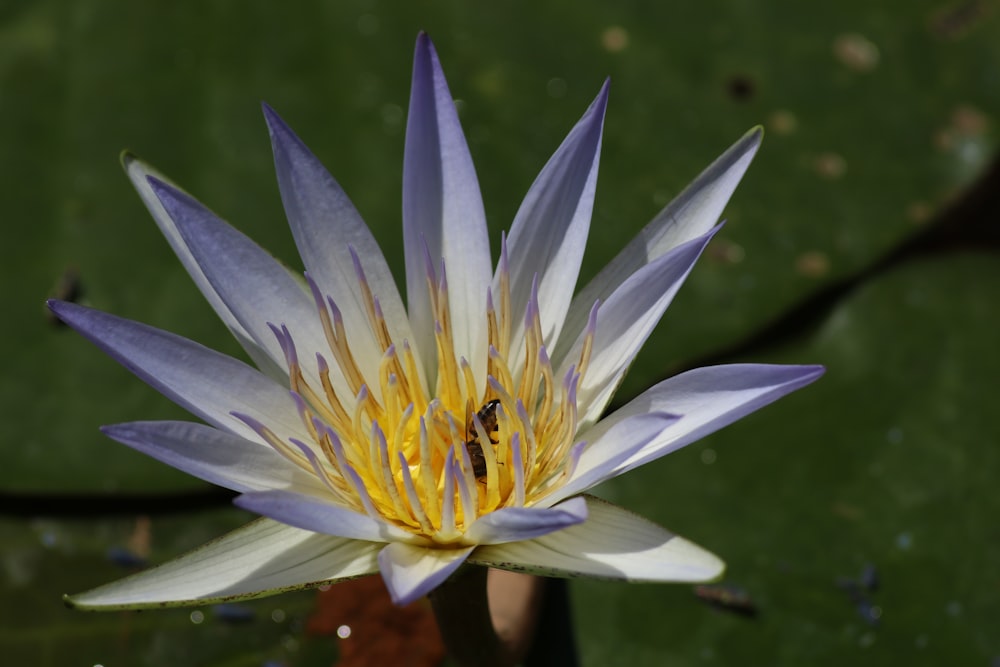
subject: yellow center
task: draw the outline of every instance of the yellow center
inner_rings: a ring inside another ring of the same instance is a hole
[[[480,516],[504,507],[528,506],[568,479],[577,458],[572,453],[577,422],[576,389],[589,361],[594,329],[589,326],[579,361],[563,378],[556,378],[544,347],[536,297],[532,297],[525,316],[524,356],[511,365],[508,358],[511,344],[510,280],[502,268],[499,289],[499,313],[488,298],[485,310],[489,344],[486,382],[479,384],[468,362],[455,356],[446,284],[428,275],[428,288],[435,317],[436,383],[434,394],[428,396],[409,343],[394,344],[378,303],[361,272],[358,277],[371,329],[382,352],[377,379],[365,379],[354,358],[338,310],[309,280],[333,360],[353,395],[353,402],[342,401],[333,387],[330,365],[319,355],[319,386],[312,386],[303,375],[288,329],[274,330],[286,352],[291,388],[312,442],[286,442],[264,427],[260,432],[272,446],[297,465],[320,478],[338,503],[443,545],[460,544],[463,533]],[[369,382],[377,381],[381,400],[374,398]]]

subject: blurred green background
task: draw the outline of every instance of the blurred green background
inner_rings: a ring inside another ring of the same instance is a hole
[[[157,563],[247,520],[202,484],[101,437],[98,425],[136,419],[179,418],[184,414],[46,314],[42,302],[77,280],[86,304],[165,328],[237,355],[239,351],[172,255],[121,171],[117,154],[126,147],[154,165],[289,264],[299,264],[282,212],[259,102],[265,99],[296,129],[351,195],[401,276],[400,201],[403,136],[414,38],[426,28],[438,47],[478,168],[494,245],[541,166],[610,74],[612,85],[594,219],[583,278],[592,275],[699,171],[754,124],[767,128],[762,149],[726,212],[729,223],[704,256],[622,387],[619,403],[662,377],[702,361],[765,361],[827,364],[823,380],[704,441],[601,487],[602,494],[710,548],[728,561],[727,583],[745,590],[759,611],[753,619],[705,606],[688,588],[573,581],[570,595],[584,665],[995,665],[1000,658],[1000,512],[997,401],[1000,264],[997,260],[997,112],[1000,107],[1000,11],[992,0],[902,0],[874,3],[571,1],[394,3],[372,0],[284,3],[213,0],[198,3],[6,0],[0,4],[0,203],[4,218],[0,257],[6,321],[0,392],[0,654],[7,665],[324,665],[335,661],[336,646],[301,633],[312,593],[256,602],[241,623],[221,611],[86,615],[64,609],[59,598],[123,575],[122,550],[144,551]],[[881,583],[859,610],[837,578],[857,578],[866,566],[876,567]]]

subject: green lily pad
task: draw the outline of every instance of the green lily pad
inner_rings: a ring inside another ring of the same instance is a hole
[[[54,3],[10,3],[0,16],[1,167],[10,177],[4,190],[8,228],[2,265],[10,325],[4,332],[11,367],[0,382],[5,442],[11,443],[0,483],[7,490],[195,489],[198,484],[108,442],[95,431],[99,424],[133,419],[172,418],[182,415],[46,317],[42,304],[70,270],[78,275],[85,303],[175,331],[231,353],[238,350],[191,285],[120,172],[116,155],[127,147],[154,164],[294,267],[299,264],[281,211],[258,101],[267,98],[330,166],[371,224],[394,265],[402,269],[399,225],[401,155],[413,37],[423,27],[435,37],[470,138],[495,239],[508,224],[535,174],[609,74],[614,81],[595,216],[583,277],[591,275],[695,174],[750,126],[763,122],[769,130],[761,154],[728,211],[729,225],[702,261],[622,388],[629,396],[689,358],[736,341],[827,282],[855,271],[907,236],[977,172],[995,140],[991,129],[1000,87],[988,85],[1000,49],[995,18],[974,13],[953,27],[937,5],[903,3],[892,13],[862,4],[835,14],[763,8],[757,13],[694,6],[681,22],[672,8],[635,5],[610,15],[602,8],[555,3],[522,16],[503,7],[386,9],[362,2],[272,11],[266,4],[231,10],[215,4],[198,12],[115,2],[84,3],[67,12]]]
[[[117,154],[126,147],[156,166],[293,267],[299,264],[280,205],[258,102],[271,103],[329,166],[370,223],[401,279],[400,200],[403,139],[413,41],[418,29],[428,30],[439,49],[476,161],[495,242],[537,172],[609,74],[613,81],[595,213],[582,279],[592,275],[682,187],[751,125],[768,130],[760,153],[726,212],[728,225],[708,250],[622,386],[624,398],[695,359],[740,342],[799,302],[867,266],[921,230],[980,173],[996,146],[1000,22],[988,2],[841,3],[807,8],[789,3],[570,3],[304,3],[278,9],[271,3],[144,4],[115,1],[13,0],[0,7],[0,163],[5,220],[0,266],[6,296],[5,365],[0,380],[1,508],[24,516],[38,495],[203,492],[206,486],[101,437],[98,425],[136,419],[183,418],[183,413],[46,314],[43,299],[74,291],[83,303],[181,333],[218,349],[241,354],[175,260],[122,173]],[[822,382],[709,440],[604,487],[605,495],[717,551],[730,565],[727,583],[744,588],[760,612],[753,620],[704,606],[687,588],[574,582],[575,606],[584,664],[788,664],[983,663],[1000,652],[988,621],[997,617],[994,530],[997,427],[989,403],[998,369],[993,347],[998,272],[995,258],[969,255],[911,264],[874,279],[842,302],[814,336],[770,353],[772,361],[828,364]],[[306,663],[275,648],[277,626],[217,633],[181,611],[123,616],[80,615],[61,608],[60,595],[115,577],[105,549],[129,536],[133,524],[97,519],[95,524],[51,524],[13,518],[2,523],[5,608],[0,643],[11,662],[41,665],[149,657],[149,664],[260,664],[269,659]],[[223,531],[216,519],[193,511],[168,520],[188,541],[172,538],[166,555]],[[867,595],[867,618],[837,578],[858,578],[866,563],[877,566],[883,586]],[[48,530],[67,535],[74,547],[46,546]]]
[[[689,587],[630,586],[575,581],[577,621],[586,664],[731,664],[747,661],[762,664],[983,664],[1000,652],[992,621],[1000,611],[994,592],[1000,582],[995,566],[1000,547],[993,536],[1000,501],[993,489],[1000,469],[1000,426],[993,417],[991,387],[1000,371],[1000,358],[995,354],[1000,267],[993,256],[965,254],[909,264],[859,290],[836,309],[812,339],[771,359],[782,363],[804,358],[826,364],[829,372],[818,383],[694,446],[605,484],[601,495],[652,518],[718,553],[729,565],[724,584],[744,590],[758,610],[755,619],[711,608],[697,599]],[[868,566],[877,570],[880,586],[870,591],[859,581]]]
[[[144,613],[135,612],[81,613],[62,606],[60,597],[66,592],[77,592],[126,575],[147,562],[159,562],[197,545],[246,521],[246,513],[227,510],[198,513],[182,517],[144,517],[116,520],[0,522],[4,548],[0,578],[0,591],[6,603],[0,611],[0,649],[9,663],[57,667],[70,664],[137,664],[153,666],[212,665],[259,667],[266,664],[329,665],[336,657],[336,648],[330,640],[310,639],[302,631],[313,604],[315,592],[298,593],[237,604]]]

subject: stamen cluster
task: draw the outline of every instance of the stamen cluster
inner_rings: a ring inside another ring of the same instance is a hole
[[[496,307],[491,290],[485,295],[488,350],[485,382],[479,383],[467,359],[455,355],[445,265],[436,272],[428,265],[427,284],[435,320],[436,374],[433,393],[429,392],[417,358],[408,341],[393,341],[376,295],[372,293],[356,253],[350,250],[370,329],[381,353],[376,382],[368,382],[356,359],[337,305],[306,275],[333,362],[317,350],[315,372],[302,368],[292,334],[285,325],[270,325],[286,358],[291,392],[311,440],[283,439],[253,417],[235,413],[286,458],[320,479],[339,504],[405,530],[434,544],[461,544],[464,532],[481,516],[501,508],[529,506],[571,477],[584,443],[574,443],[577,423],[577,390],[589,360],[596,323],[597,303],[592,311],[580,357],[558,384],[543,340],[536,285],[524,313],[523,364],[510,364],[512,319],[509,275],[505,247],[502,243]]]

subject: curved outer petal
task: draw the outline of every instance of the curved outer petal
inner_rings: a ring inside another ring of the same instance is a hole
[[[487,332],[484,314],[492,264],[484,210],[477,177],[452,99],[434,47],[425,33],[417,38],[404,156],[403,221],[409,313],[428,374],[434,370],[434,318],[428,293],[425,248],[429,252],[433,271],[438,272],[443,258],[448,276],[451,317],[456,357],[464,357],[470,364],[481,390],[485,383]]]
[[[609,428],[597,433],[595,428],[583,436],[578,435],[578,439],[587,443],[582,452],[570,478],[566,483],[538,501],[539,505],[549,507],[617,475],[616,469],[621,463],[659,437],[665,430],[678,421],[678,416],[662,412],[651,411],[632,415],[627,418],[616,422]]]
[[[412,340],[413,336],[399,292],[387,263],[374,237],[345,193],[316,157],[268,105],[262,106],[270,134],[276,171],[284,207],[298,249],[307,270],[327,296],[331,297],[341,311],[349,342],[366,377],[376,377],[381,351],[375,344],[350,250],[354,249],[373,294],[378,299],[390,333],[395,341]],[[369,388],[378,392],[378,382]]]
[[[191,254],[214,290],[225,302],[242,327],[287,375],[287,363],[280,344],[267,323],[286,324],[300,349],[313,353],[329,349],[319,321],[314,300],[306,293],[302,281],[295,278],[275,259],[246,236],[220,219],[192,197],[163,182],[151,177],[150,186],[175,224]],[[313,371],[315,362],[313,354],[300,354],[300,362],[314,386],[320,386],[319,376]],[[353,396],[340,373],[332,373],[331,378],[343,399]]]
[[[244,363],[184,338],[146,325],[71,303],[50,301],[48,306],[60,318],[152,387],[192,413],[225,430],[266,446],[260,436],[241,421],[230,414],[233,410],[244,413],[266,423],[279,437],[305,439],[310,437],[301,422],[297,410],[288,390]]]
[[[462,564],[475,547],[470,547],[455,549],[431,549],[398,542],[389,544],[379,553],[378,561],[382,575],[393,602],[398,605],[405,605],[423,596],[438,586]]]
[[[275,378],[284,376],[283,364],[275,364],[271,357],[254,339],[238,320],[223,297],[218,294],[207,278],[178,230],[174,221],[167,213],[149,184],[148,178],[153,177],[165,183],[170,183],[164,176],[126,151],[120,158],[127,175],[163,234],[189,274],[206,299],[232,333],[237,340],[262,371]]]
[[[329,492],[316,498],[288,490],[274,490],[246,493],[236,498],[233,503],[242,508],[268,517],[282,523],[318,533],[373,542],[414,541],[413,535],[401,529],[334,503],[330,498]]]
[[[724,563],[711,553],[639,516],[599,499],[587,495],[588,519],[584,523],[529,541],[479,547],[468,560],[474,564],[559,577],[585,576],[632,581],[667,582],[702,582],[718,578],[724,570]]]
[[[587,517],[586,504],[582,498],[572,498],[551,508],[533,507],[508,507],[486,514],[474,522],[465,533],[464,538],[467,542],[477,544],[497,544],[516,541],[529,540],[585,521]]]
[[[240,492],[290,487],[316,494],[325,493],[325,488],[315,478],[297,467],[275,451],[263,448],[257,443],[203,424],[177,421],[149,421],[118,424],[101,427],[102,432],[109,437],[175,468],[211,483]]]
[[[604,117],[610,84],[606,80],[597,97],[544,167],[529,190],[513,222],[507,244],[509,249],[512,317],[510,359],[523,359],[524,313],[531,296],[533,280],[538,276],[538,296],[544,345],[551,350],[559,337],[577,280],[588,235],[595,192]],[[493,293],[499,294],[499,272],[494,276]]]
[[[585,439],[598,438],[621,421],[652,410],[671,410],[682,415],[681,419],[667,428],[657,437],[614,467],[613,476],[618,475],[687,445],[816,380],[824,373],[824,367],[756,364],[734,364],[693,369],[659,383],[603,419],[579,437]]]
[[[643,267],[631,276],[599,307],[591,360],[578,392],[578,402],[583,407],[579,428],[585,428],[597,420],[610,400],[632,362],[678,291],[705,247],[720,227],[716,227],[705,235],[683,244]],[[559,370],[559,375],[566,374],[570,364],[578,362],[584,339],[582,333]]]
[[[554,352],[553,359],[560,361],[565,357],[569,346],[586,325],[590,308],[597,299],[604,300],[637,270],[679,245],[704,235],[717,224],[725,206],[752,160],[761,142],[764,130],[759,126],[750,130],[710,165],[672,201],[607,265],[577,294],[567,314],[564,326],[567,334]]]
[[[139,609],[228,602],[265,596],[359,577],[377,571],[377,555],[381,544],[315,534],[265,519],[260,519],[171,561],[115,582],[78,595],[65,597],[68,604],[78,609]]]

